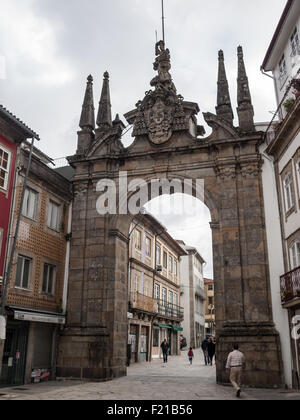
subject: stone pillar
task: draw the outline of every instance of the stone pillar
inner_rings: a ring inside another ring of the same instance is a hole
[[[127,318],[128,301],[127,296],[128,248],[128,238],[117,230],[111,229],[110,216],[100,216],[96,210],[96,186],[90,181],[75,183],[74,188],[75,196],[74,200],[68,300],[66,327],[60,339],[59,351],[57,367],[57,376],[94,380],[110,379],[126,375],[127,347],[126,349],[128,331]]]
[[[245,354],[247,365],[243,380],[244,385],[260,387],[271,387],[283,384],[282,371],[282,361],[279,336],[274,326],[270,304],[269,279],[263,204],[261,189],[259,162],[255,161],[252,165],[240,163],[236,168],[232,168],[222,180],[223,185],[220,209],[219,241],[223,242],[223,274],[220,285],[216,280],[216,306],[222,305],[221,298],[225,299],[224,317],[222,322],[218,322],[217,365],[217,383],[227,383],[229,379],[225,369],[227,357],[232,350],[233,343],[238,343],[241,351]],[[219,234],[213,232],[214,238]]]

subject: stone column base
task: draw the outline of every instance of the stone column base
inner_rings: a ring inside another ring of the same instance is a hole
[[[74,379],[93,381],[106,381],[127,375],[126,360],[114,358],[112,350],[109,335],[106,329],[86,327],[82,328],[70,328],[66,329],[60,339],[56,373],[57,378]]]
[[[225,324],[223,329],[217,332],[217,346],[216,350],[217,360],[217,384],[225,384],[229,383],[229,376],[226,372],[226,364],[228,355],[233,349],[233,343],[239,344],[239,350],[245,355],[246,361],[246,368],[243,375],[243,386],[262,388],[275,388],[284,386],[283,373],[283,367],[281,351],[280,337],[273,324],[268,323],[232,324]]]

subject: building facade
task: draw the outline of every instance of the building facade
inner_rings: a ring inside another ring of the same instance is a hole
[[[215,280],[211,279],[204,278],[205,290],[206,297],[205,306],[205,334],[207,335],[211,335],[215,336],[216,332],[216,328],[215,307],[215,290],[214,281]]]
[[[151,361],[153,359],[162,357],[160,345],[166,337],[170,345],[170,355],[178,355],[180,351],[180,341],[181,323],[183,319],[183,309],[180,302],[180,257],[186,253],[167,232],[165,228],[150,214],[143,214],[133,220],[130,231],[129,258],[129,283],[128,287],[129,295],[129,337],[128,341],[131,346],[131,362]]]
[[[298,337],[297,330],[300,320],[300,177],[300,90],[300,3],[295,0],[288,0],[262,65],[262,69],[267,72],[272,72],[277,100],[279,122],[272,128],[273,132],[271,139],[266,138],[265,154],[272,160],[277,196],[281,238],[277,243],[281,245],[283,264],[280,279],[277,275],[277,282],[278,296],[275,304],[282,307],[286,314],[285,330],[289,333],[285,339],[283,348],[289,345],[289,349],[285,348],[284,361],[288,378],[288,384],[299,387],[300,367],[300,341]]]
[[[197,250],[196,248],[188,246],[182,241],[178,241],[181,247],[186,251],[187,255],[181,258],[180,264],[181,300],[181,304],[184,309],[184,319],[182,324],[183,330],[183,335],[187,341],[187,345],[196,348],[200,347],[205,335],[205,302],[206,298],[204,286],[203,268],[204,260]]]
[[[57,353],[57,344],[61,326],[65,324],[65,313],[67,294],[68,261],[66,261],[68,242],[70,207],[72,199],[70,184],[68,180],[49,167],[52,160],[34,148],[24,196],[23,207],[20,207],[26,169],[29,164],[29,145],[25,142],[20,151],[18,162],[19,171],[16,178],[14,206],[12,216],[12,232],[15,232],[18,215],[21,209],[21,216],[11,273],[9,280],[5,305],[5,315],[7,320],[6,331],[6,339],[4,345],[0,383],[4,385],[18,385],[55,377],[56,373],[55,369]]]

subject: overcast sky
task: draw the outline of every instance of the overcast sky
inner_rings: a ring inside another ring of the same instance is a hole
[[[154,59],[155,31],[161,36],[161,0],[0,0],[0,102],[39,134],[42,139],[39,146],[42,151],[54,158],[72,155],[76,149],[78,127],[87,76],[92,73],[94,80],[94,95],[96,110],[100,95],[104,71],[109,71],[113,114],[123,114],[133,109],[138,100],[142,99],[154,74],[153,65]],[[260,74],[260,67],[285,4],[285,0],[165,0],[166,30],[166,43],[171,52],[173,79],[178,91],[188,101],[198,102],[202,112],[215,112],[218,53],[219,48],[224,50],[233,108],[236,109],[237,45],[243,46],[257,122],[268,121],[272,118],[271,112],[276,109],[272,80]],[[172,235],[184,237],[190,245],[197,245],[208,261],[206,275],[211,276],[211,246],[207,241],[211,231],[197,228],[198,235],[192,230],[184,230],[185,223],[190,224],[192,219],[182,217],[179,231],[177,218],[172,218],[169,228]],[[194,226],[202,226],[204,222],[196,220]],[[209,212],[205,211],[207,219],[204,226],[208,226]],[[200,113],[199,123],[205,124]],[[126,146],[131,139],[126,137]],[[207,238],[201,242],[200,238]]]

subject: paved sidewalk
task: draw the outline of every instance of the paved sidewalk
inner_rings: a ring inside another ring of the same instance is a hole
[[[189,400],[237,400],[233,390],[230,386],[220,386],[216,384],[215,375],[215,366],[204,366],[201,350],[196,350],[194,363],[190,367],[186,351],[180,357],[171,357],[166,365],[160,359],[152,362],[133,365],[128,369],[128,376],[108,382],[97,383],[74,381],[56,381],[38,384],[27,385],[20,387],[0,389],[0,400],[104,400],[108,401],[115,400],[145,400],[153,400],[157,401],[168,400],[184,401]],[[245,389],[240,400],[300,400],[300,393],[289,391],[275,390]]]

